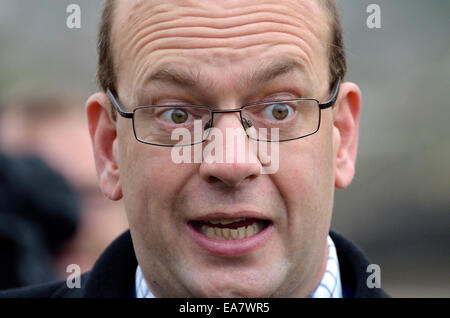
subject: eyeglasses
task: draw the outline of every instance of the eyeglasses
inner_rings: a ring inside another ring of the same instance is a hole
[[[240,120],[248,137],[256,141],[275,142],[281,142],[299,139],[312,135],[319,130],[321,119],[321,110],[332,107],[335,103],[338,95],[341,80],[339,77],[333,88],[330,99],[324,103],[312,98],[301,98],[282,100],[274,100],[254,103],[245,105],[237,109],[215,110],[208,106],[190,105],[183,105],[141,106],[134,108],[132,112],[126,112],[114,92],[107,88],[107,94],[113,106],[122,117],[132,119],[135,138],[140,142],[152,145],[169,147],[194,145],[206,141],[209,137],[214,121],[214,114],[239,112]],[[188,133],[186,138],[181,142],[176,138],[180,131]]]

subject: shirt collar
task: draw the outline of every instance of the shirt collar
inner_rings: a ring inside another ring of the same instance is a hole
[[[327,237],[328,248],[328,256],[326,269],[321,281],[314,291],[309,296],[309,298],[342,298],[342,290],[339,266],[335,245],[330,236]],[[138,264],[135,277],[136,294],[136,298],[156,298],[154,296],[148,287],[143,276],[140,266]]]
[[[314,291],[310,294],[309,298],[342,298],[342,288],[340,276],[339,264],[335,245],[330,236],[329,235],[327,239],[328,247],[328,257],[327,262],[326,269],[323,276],[321,281]]]

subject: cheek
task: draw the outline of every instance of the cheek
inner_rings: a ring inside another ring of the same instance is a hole
[[[329,129],[323,129],[316,134],[307,138],[298,140],[291,143],[280,144],[280,168],[277,174],[272,177],[285,201],[287,208],[287,223],[290,229],[287,233],[292,233],[293,236],[298,234],[299,230],[304,233],[315,230],[330,219],[333,199],[334,187],[333,150]]]
[[[124,204],[127,210],[127,215],[130,223],[130,227],[134,227],[141,233],[145,233],[145,237],[158,236],[162,233],[170,233],[170,225],[177,217],[173,212],[171,204],[175,201],[177,194],[185,183],[190,171],[181,165],[174,164],[171,160],[171,148],[159,147],[144,144],[133,141],[129,143],[127,148],[122,154],[124,164],[120,167],[120,171],[124,200]]]
[[[152,268],[155,272],[165,272],[167,264],[172,263],[183,253],[179,240],[180,227],[185,223],[179,221],[181,216],[177,212],[173,205],[186,182],[191,175],[192,165],[177,165],[172,162],[170,154],[170,148],[160,147],[153,147],[148,145],[136,143],[133,147],[128,147],[126,155],[130,163],[121,168],[122,184],[125,206],[132,236],[137,250],[140,250],[136,253],[139,262],[148,268]]]

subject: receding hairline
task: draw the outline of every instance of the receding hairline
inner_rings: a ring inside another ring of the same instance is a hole
[[[325,14],[327,20],[325,25],[329,28],[327,29],[330,30],[335,18],[339,15],[338,12],[336,2],[335,0],[315,0],[319,5]],[[110,30],[110,34],[112,37],[112,28],[114,19],[116,19],[118,4],[120,0],[105,0],[104,14],[106,11],[109,20]],[[330,32],[327,32],[329,38],[330,36]]]
[[[328,18],[332,18],[337,10],[336,0],[316,0],[317,3],[322,6],[322,10],[323,8],[327,14]],[[117,6],[116,4],[121,0],[105,0],[104,11],[108,11],[111,15],[112,19]]]
[[[106,61],[102,71],[100,65],[103,58],[99,57],[99,67],[97,77],[100,86],[105,92],[107,88],[116,90],[117,78],[117,63],[114,63],[113,43],[113,22],[117,15],[118,0],[105,0],[105,4],[103,12],[101,28],[105,36],[102,38],[99,34],[99,55],[103,53],[103,57]],[[326,43],[328,43],[328,57],[330,82],[330,88],[336,80],[337,76],[344,77],[346,70],[345,57],[341,65],[335,61],[336,55],[335,50],[343,50],[343,47],[335,47],[334,43],[336,34],[336,29],[339,29],[337,33],[341,33],[340,17],[335,0],[316,0],[323,11],[326,19],[325,25],[327,26],[326,35],[327,33]],[[106,47],[101,48],[101,42],[107,42]],[[103,74],[109,72],[109,78]],[[339,39],[342,43],[342,38]]]

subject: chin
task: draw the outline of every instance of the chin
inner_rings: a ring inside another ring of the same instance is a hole
[[[270,295],[266,293],[261,293],[261,291],[253,290],[249,290],[238,288],[230,288],[232,289],[222,290],[216,290],[212,292],[207,292],[201,295],[200,297],[207,298],[265,298],[270,297]]]
[[[216,298],[266,298],[271,296],[274,292],[273,288],[270,287],[268,282],[258,282],[254,281],[250,283],[245,280],[237,278],[237,280],[225,281],[223,280],[219,282],[217,281],[210,283],[205,283],[204,285],[198,286],[195,289],[199,292],[194,294],[195,297]]]

